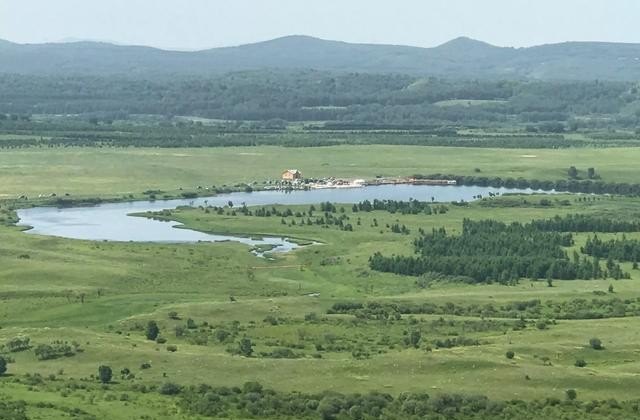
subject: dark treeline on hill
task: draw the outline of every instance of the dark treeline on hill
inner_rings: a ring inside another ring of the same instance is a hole
[[[582,129],[605,128],[635,128],[640,126],[640,92],[634,82],[578,82],[449,80],[394,74],[340,73],[292,70],[288,71],[250,71],[211,76],[137,79],[114,76],[32,76],[0,74],[0,114],[26,116],[36,114],[81,115],[103,122],[125,119],[132,115],[193,116],[226,120],[245,120],[328,121],[330,129],[417,129],[429,131],[444,126],[520,126],[528,132],[558,133]]]
[[[332,391],[316,394],[297,392],[285,393],[267,389],[255,382],[250,382],[241,387],[213,387],[206,385],[183,387],[170,383],[161,386],[159,392],[168,395],[176,395],[178,406],[190,413],[206,417],[279,418],[316,419],[328,420],[347,419],[449,419],[453,420],[508,419],[543,419],[578,418],[588,420],[603,420],[613,418],[635,418],[638,413],[638,402],[596,401],[585,403],[577,401],[564,401],[554,398],[536,401],[493,401],[485,397],[454,394],[429,395],[425,393],[403,393],[396,397],[389,394],[376,392],[347,395]]]
[[[378,252],[370,257],[369,264],[373,270],[405,275],[418,276],[431,272],[452,276],[463,276],[475,283],[498,282],[504,284],[513,284],[522,278],[571,280],[578,279],[595,279],[612,277],[618,279],[629,276],[616,263],[608,260],[606,270],[602,269],[598,260],[581,257],[575,252],[571,260],[563,248],[573,245],[573,239],[571,233],[548,232],[539,230],[531,224],[525,225],[515,222],[509,225],[494,220],[474,221],[465,218],[461,235],[455,236],[449,235],[444,228],[435,229],[429,234],[423,234],[414,241],[416,256],[396,256],[386,257]]]

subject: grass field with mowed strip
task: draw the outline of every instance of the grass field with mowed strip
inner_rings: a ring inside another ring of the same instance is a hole
[[[284,169],[295,168],[301,170],[305,177],[372,178],[376,176],[392,177],[439,173],[461,175],[492,176],[545,180],[567,179],[567,168],[574,166],[584,174],[592,166],[605,182],[640,182],[640,174],[637,170],[637,163],[640,158],[640,148],[526,149],[503,149],[372,145],[296,148],[264,147],[176,148],[30,148],[0,151],[0,198],[12,198],[23,194],[30,196],[70,193],[75,195],[114,196],[156,189],[175,191],[179,188],[192,189],[198,186],[218,186],[278,179]]]

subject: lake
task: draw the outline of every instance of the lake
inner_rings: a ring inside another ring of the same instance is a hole
[[[108,203],[91,206],[62,208],[50,207],[38,207],[18,210],[19,225],[32,227],[25,233],[88,240],[179,243],[235,241],[252,246],[263,245],[273,245],[276,252],[287,252],[299,246],[285,238],[274,237],[254,238],[225,235],[217,235],[181,228],[179,222],[164,222],[141,217],[133,217],[128,214],[173,209],[180,206],[225,206],[230,201],[236,206],[272,205],[276,204],[291,205],[307,205],[330,201],[334,203],[355,203],[366,200],[373,201],[373,199],[434,201],[438,202],[471,201],[479,195],[514,193],[530,194],[536,192],[530,189],[515,189],[469,186],[452,186],[410,185],[402,184],[343,189],[324,189],[300,191],[260,191],[248,193],[238,192],[194,199],[181,199]]]

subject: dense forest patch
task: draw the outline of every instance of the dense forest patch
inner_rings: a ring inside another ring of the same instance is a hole
[[[566,233],[543,231],[537,225],[544,227],[541,223],[524,225],[520,223],[507,224],[491,220],[475,222],[465,218],[463,222],[462,235],[450,236],[444,228],[435,229],[430,233],[423,233],[414,243],[416,256],[397,256],[385,257],[378,251],[370,258],[369,265],[373,270],[416,276],[431,272],[468,277],[472,283],[497,282],[507,284],[515,282],[520,278],[573,280],[578,279],[620,278],[627,277],[618,264],[608,260],[606,270],[602,269],[598,260],[591,260],[574,253],[572,260],[564,249],[574,244],[572,234]]]

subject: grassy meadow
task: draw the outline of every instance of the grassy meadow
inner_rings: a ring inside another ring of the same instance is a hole
[[[566,179],[568,167],[575,166],[584,174],[589,167],[594,167],[605,182],[640,182],[640,173],[636,170],[640,152],[638,148],[518,149],[504,149],[371,145],[367,146],[339,146],[311,148],[284,148],[275,146],[202,148],[41,148],[7,149],[0,151],[0,198],[14,198],[23,194],[32,198],[39,195],[64,194],[98,196],[120,196],[124,194],[137,194],[150,189],[172,191],[213,185],[218,186],[278,179],[283,169],[298,167],[306,177],[321,177],[372,178],[378,175],[391,177],[439,173],[462,175],[477,175],[494,176],[546,180]]]
[[[535,196],[513,208],[499,203],[522,199],[502,198],[489,207],[477,202],[467,207],[450,206],[446,214],[401,215],[382,211],[352,213],[350,205],[343,205],[354,231],[282,222],[281,218],[233,215],[230,208],[219,214],[201,209],[178,209],[165,216],[198,230],[219,233],[278,235],[320,242],[288,254],[271,253],[271,258],[254,257],[246,246],[234,243],[160,244],[95,242],[27,235],[10,226],[1,227],[0,251],[0,344],[27,335],[34,345],[62,340],[77,343],[82,350],[72,356],[40,361],[31,350],[10,353],[9,375],[0,382],[0,398],[26,401],[30,418],[63,418],[74,406],[95,417],[132,418],[142,414],[157,418],[193,418],[177,408],[170,397],[139,391],[169,381],[183,385],[239,386],[250,380],[281,391],[381,391],[396,395],[407,392],[484,394],[497,400],[563,398],[565,389],[576,388],[581,399],[635,399],[640,371],[637,343],[640,338],[634,317],[587,320],[557,320],[544,329],[536,328],[535,320],[528,320],[525,329],[514,330],[513,319],[494,319],[446,314],[404,315],[394,322],[326,314],[333,303],[350,301],[497,305],[540,298],[543,303],[578,299],[638,298],[640,273],[625,262],[622,267],[632,275],[630,280],[555,281],[552,288],[546,282],[525,280],[514,286],[461,284],[435,281],[421,286],[415,278],[369,271],[367,258],[379,249],[388,254],[407,254],[419,228],[444,227],[459,234],[463,218],[526,221],[572,213],[636,218],[639,199],[618,197],[579,201],[573,196],[555,197],[551,206],[540,207]],[[93,377],[102,363],[113,367],[113,384],[101,387]],[[254,358],[230,354],[242,337],[250,337],[254,346]],[[474,345],[436,348],[436,340],[462,336],[477,341]],[[144,329],[149,320],[157,321],[163,342],[147,340]],[[421,330],[421,343],[415,347],[406,345],[407,332]],[[295,358],[276,358],[268,355],[279,348],[291,348]],[[408,235],[393,233],[386,225],[402,223],[411,231]],[[597,351],[588,347],[590,337],[600,338],[606,350]],[[588,361],[585,368],[573,366],[577,358]],[[135,375],[132,379],[119,374],[125,367]],[[223,330],[229,335],[220,341],[215,332]],[[576,248],[587,235],[578,233]],[[515,353],[513,360],[505,357],[507,350]],[[292,206],[294,212],[309,208]]]

